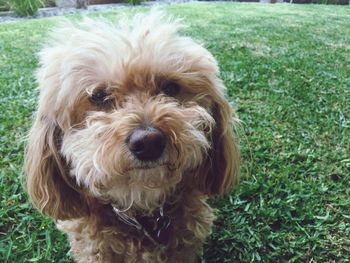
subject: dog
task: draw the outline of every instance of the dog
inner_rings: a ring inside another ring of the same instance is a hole
[[[219,76],[219,69],[216,61],[209,51],[193,40],[178,33],[183,27],[181,20],[170,17],[161,10],[152,10],[147,13],[113,23],[88,19],[76,23],[68,22],[52,32],[50,40],[39,54],[39,66],[36,75],[40,92],[38,107],[28,141],[25,164],[25,175],[28,194],[35,207],[43,214],[52,218],[60,230],[67,234],[74,258],[78,262],[200,262],[204,241],[209,236],[215,218],[214,211],[207,203],[208,197],[226,194],[239,180],[239,149],[235,132],[233,128],[238,119],[224,95],[225,87]]]

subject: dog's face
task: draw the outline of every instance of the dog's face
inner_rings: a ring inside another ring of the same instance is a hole
[[[28,191],[35,205],[44,213],[56,218],[68,218],[84,214],[93,200],[104,203],[112,203],[121,208],[132,206],[148,210],[159,207],[181,181],[207,194],[220,194],[226,192],[238,178],[238,153],[231,128],[232,112],[223,94],[224,87],[219,77],[216,61],[208,51],[188,38],[177,35],[178,23],[168,21],[160,12],[153,12],[149,15],[138,16],[127,26],[122,23],[117,27],[85,20],[80,26],[68,25],[55,32],[52,43],[42,51],[40,59],[41,66],[38,72],[38,80],[41,92],[37,117],[31,132],[27,153],[26,168]]]

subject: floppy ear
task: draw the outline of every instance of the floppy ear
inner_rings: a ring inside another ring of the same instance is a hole
[[[34,125],[31,130],[27,147],[25,165],[26,182],[29,195],[35,207],[44,214],[56,219],[67,219],[82,216],[88,212],[87,203],[85,199],[73,181],[68,175],[68,171],[63,159],[59,154],[58,149],[60,142],[61,131],[49,120],[44,116],[40,116],[40,111]]]
[[[211,147],[207,159],[200,168],[197,177],[199,189],[206,194],[211,195],[221,195],[227,193],[234,185],[238,183],[239,175],[239,152],[237,143],[233,131],[234,122],[236,118],[234,113],[226,99],[221,95],[219,95],[212,108],[212,114],[215,120],[215,126],[212,132],[211,139],[212,137]]]

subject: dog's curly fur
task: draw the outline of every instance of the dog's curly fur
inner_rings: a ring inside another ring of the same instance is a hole
[[[30,134],[26,157],[25,171],[28,192],[35,207],[42,213],[51,217],[57,222],[57,226],[68,235],[75,259],[80,262],[195,262],[201,253],[203,243],[210,232],[214,217],[213,211],[206,203],[208,196],[224,194],[237,182],[239,169],[239,153],[232,127],[236,118],[223,94],[225,88],[218,76],[219,72],[216,61],[207,50],[189,38],[177,34],[181,26],[179,20],[173,19],[158,10],[145,14],[137,15],[131,20],[122,20],[117,26],[87,19],[77,25],[69,22],[52,33],[51,40],[40,54],[40,67],[37,74],[40,91],[39,107]],[[144,234],[118,220],[111,208],[111,204],[126,211],[129,216],[139,213],[150,214],[166,203],[166,214],[172,219],[172,229],[169,245],[164,248],[151,243]],[[128,148],[126,141],[131,132],[137,128],[145,125],[155,127],[164,133],[166,145],[161,157],[152,161],[142,161],[135,157]],[[93,100],[95,92],[102,92],[103,101],[97,102]]]

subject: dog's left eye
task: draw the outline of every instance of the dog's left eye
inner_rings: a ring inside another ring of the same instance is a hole
[[[110,94],[103,90],[97,90],[91,95],[90,100],[91,102],[97,105],[103,105],[110,102],[110,97],[109,99]]]
[[[169,82],[164,83],[161,88],[162,92],[169,96],[174,97],[180,93],[181,88],[179,84],[173,81],[169,81]]]

